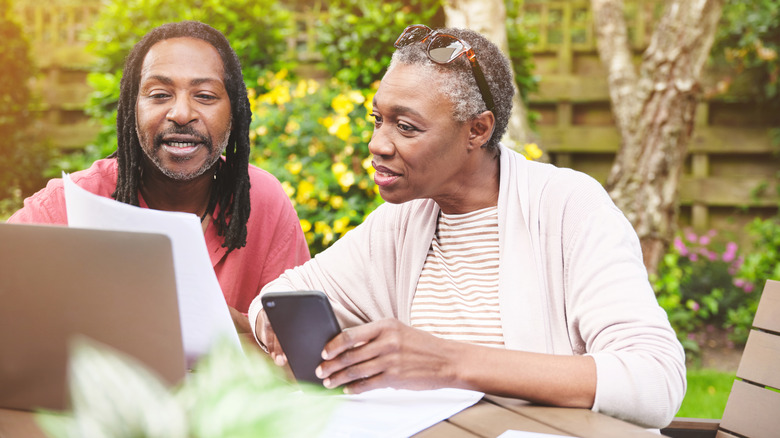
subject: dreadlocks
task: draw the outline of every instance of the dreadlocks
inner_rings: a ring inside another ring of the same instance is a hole
[[[224,68],[224,84],[231,103],[232,125],[224,163],[218,163],[214,184],[206,212],[211,215],[218,204],[219,212],[215,222],[219,236],[226,236],[223,245],[229,251],[246,246],[247,224],[250,212],[248,164],[250,148],[249,139],[249,127],[251,119],[251,111],[239,59],[227,40],[220,32],[208,25],[195,21],[184,21],[162,25],[154,29],[135,45],[127,57],[121,81],[117,120],[118,147],[112,155],[116,157],[118,165],[118,174],[116,190],[112,196],[118,201],[139,206],[138,191],[141,178],[143,154],[136,130],[136,103],[138,96],[142,65],[146,54],[153,45],[163,40],[181,37],[188,37],[200,39],[212,45],[220,55]]]

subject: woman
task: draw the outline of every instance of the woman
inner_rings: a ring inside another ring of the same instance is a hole
[[[268,285],[262,292],[308,289],[320,289],[328,295],[345,330],[326,346],[318,373],[327,387],[341,387],[353,394],[380,387],[418,389],[457,387],[553,405],[590,408],[649,427],[663,427],[674,417],[685,391],[684,353],[648,282],[636,233],[597,182],[582,173],[530,161],[499,144],[511,113],[512,77],[507,58],[482,36],[469,30],[445,29],[435,32],[420,25],[407,28],[396,43],[397,50],[373,101],[375,128],[369,147],[381,196],[387,201],[329,249]],[[280,365],[286,361],[266,321],[257,298],[249,314],[256,335]]]

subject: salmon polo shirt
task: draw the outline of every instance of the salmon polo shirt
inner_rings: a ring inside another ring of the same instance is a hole
[[[223,247],[224,236],[218,236],[215,224],[211,221],[205,231],[204,236],[210,259],[227,303],[241,312],[246,313],[251,302],[265,284],[277,278],[287,269],[300,265],[311,258],[296,212],[278,180],[271,174],[255,166],[249,165],[251,213],[247,225],[247,243],[245,247],[227,253],[227,248]],[[8,223],[67,224],[63,180],[59,178],[49,181],[46,187],[24,200],[24,207],[8,218]],[[118,172],[116,158],[96,160],[89,169],[72,173],[70,177],[77,185],[100,196],[109,197],[115,191]],[[142,208],[148,207],[139,192],[139,203]]]

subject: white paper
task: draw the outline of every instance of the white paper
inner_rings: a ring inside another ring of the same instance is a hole
[[[558,435],[532,432],[512,430],[508,430],[497,437],[499,438],[572,438],[569,436]]]
[[[161,211],[137,207],[88,192],[72,182],[69,175],[63,174],[68,225],[72,227],[111,230],[160,233],[171,238],[184,350],[189,364],[207,352],[216,341],[225,338],[234,342],[240,349],[240,342],[215,273],[211,265],[200,221],[196,215],[190,213]]]
[[[344,396],[320,438],[397,438],[408,437],[446,419],[478,402],[485,395],[480,392],[448,388],[422,391],[400,390],[386,388],[369,391],[363,394]]]

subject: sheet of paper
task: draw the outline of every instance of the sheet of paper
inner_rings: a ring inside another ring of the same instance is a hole
[[[559,435],[531,432],[511,430],[507,430],[507,431],[501,434],[498,438],[570,438],[572,437]]]
[[[189,363],[206,353],[216,341],[225,337],[240,347],[239,339],[215,273],[212,267],[200,222],[195,214],[163,211],[137,207],[90,193],[72,182],[68,175],[63,174],[68,222],[70,227],[157,233],[166,235],[171,238],[184,349]]]
[[[320,438],[397,438],[408,437],[446,419],[479,401],[485,395],[479,392],[450,388],[422,391],[400,390],[385,388],[371,391],[357,395],[344,396]]]

